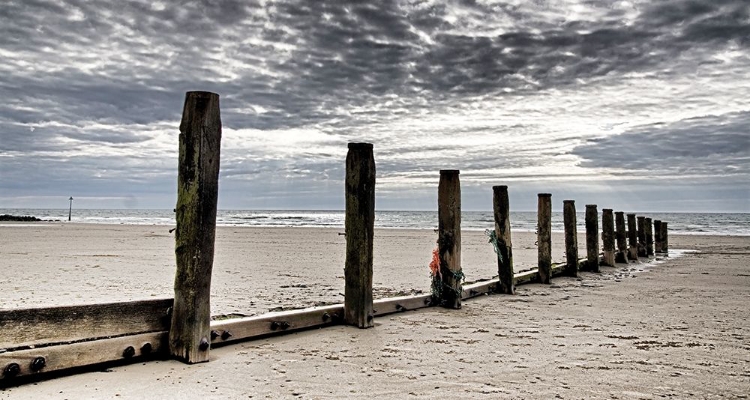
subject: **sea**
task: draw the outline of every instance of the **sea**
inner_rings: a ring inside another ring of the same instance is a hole
[[[345,214],[343,210],[322,211],[284,210],[219,210],[217,214],[217,226],[288,227],[317,227],[344,228]],[[636,214],[667,222],[671,234],[750,236],[750,213],[675,213],[643,212]],[[72,223],[111,224],[162,225],[175,225],[175,218],[173,210],[155,209],[73,209],[71,219]],[[438,220],[436,211],[375,211],[375,228],[410,229],[437,229]],[[491,229],[495,226],[492,211],[462,211],[461,229],[472,230],[480,230]],[[0,209],[0,214],[21,215],[29,215],[45,220],[67,222],[69,209]],[[511,212],[510,218],[512,230],[531,232],[536,230],[537,212],[520,212]],[[552,212],[552,231],[563,232],[563,212]],[[584,232],[584,213],[578,213],[579,232]]]

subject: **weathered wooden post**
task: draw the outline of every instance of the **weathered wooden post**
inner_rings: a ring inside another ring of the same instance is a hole
[[[631,260],[638,260],[638,246],[637,237],[636,218],[636,214],[627,214],[627,218],[628,232],[627,230],[629,245],[629,249],[628,258]]]
[[[459,174],[459,170],[441,170],[438,192],[438,205],[439,233],[438,242],[442,283],[439,302],[444,307],[457,309],[461,308],[461,303],[463,272],[461,266],[461,196]]]
[[[179,159],[176,213],[175,250],[177,267],[174,287],[175,293],[169,336],[170,355],[189,363],[208,362],[210,342],[210,290],[214,251],[221,136],[222,132],[218,94],[207,92],[187,92],[185,100],[179,138]]]
[[[646,252],[647,256],[654,256],[653,235],[652,218],[645,218],[645,230]]]
[[[540,193],[538,196],[538,221],[537,234],[538,256],[538,272],[541,284],[550,284],[551,278],[551,194],[547,193]]]
[[[73,199],[72,195],[69,199],[70,203],[69,212],[69,216],[68,220],[70,223],[72,216],[72,203]]]
[[[585,221],[586,231],[586,237],[587,257],[586,268],[591,271],[596,272],[600,272],[599,267],[599,230],[597,206],[593,204],[586,205]]]
[[[637,216],[637,232],[638,244],[637,253],[638,257],[647,257],[646,249],[646,245],[645,222],[645,216]]]
[[[513,261],[511,235],[511,227],[509,215],[509,204],[508,187],[504,185],[502,186],[493,186],[493,205],[495,229],[499,254],[498,255],[498,266],[499,284],[497,288],[497,292],[507,294],[515,294]]]
[[[666,221],[662,221],[661,226],[662,253],[667,254],[668,254],[668,247],[669,249],[668,240],[668,224]]]
[[[564,275],[574,277],[578,277],[578,245],[577,236],[576,215],[575,200],[564,200],[563,203],[564,230],[565,234],[565,243],[566,265],[564,272]]]
[[[346,207],[345,220],[346,253],[345,268],[345,291],[344,318],[346,323],[361,328],[368,328],[373,326],[373,301],[372,288],[373,266],[373,244],[375,209],[375,190],[376,168],[373,153],[373,145],[369,143],[349,143],[346,161],[345,194]]]
[[[662,221],[658,220],[654,220],[653,222],[654,226],[654,250],[657,254],[662,252],[661,227]]]
[[[615,266],[615,232],[613,210],[611,209],[603,209],[602,214],[602,230],[603,256],[604,264],[610,266]]]
[[[627,263],[627,251],[626,234],[624,213],[620,211],[615,213],[616,229],[616,236],[617,248],[618,250],[615,257],[615,261],[621,263]]]

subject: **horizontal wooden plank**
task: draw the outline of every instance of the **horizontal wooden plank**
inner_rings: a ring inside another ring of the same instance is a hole
[[[114,338],[97,340],[45,347],[4,353],[0,353],[0,382],[10,380],[15,378],[63,370],[78,367],[94,365],[107,362],[122,360],[138,359],[144,356],[165,354],[167,349],[168,332],[162,331]]]
[[[170,325],[168,310],[172,305],[173,299],[156,299],[141,301],[23,309],[0,310],[0,350],[22,349],[30,347],[71,342],[124,335],[168,330]]]
[[[211,321],[212,339],[212,344],[216,345],[250,338],[294,331],[301,329],[338,324],[342,322],[344,305],[336,305],[296,310],[269,313],[257,316],[242,318]]]
[[[425,294],[421,295],[403,296],[373,300],[374,316],[380,316],[423,308],[432,306],[432,294]]]
[[[492,279],[465,285],[463,286],[462,295],[462,299],[467,299],[475,297],[489,293],[495,292],[500,279]]]

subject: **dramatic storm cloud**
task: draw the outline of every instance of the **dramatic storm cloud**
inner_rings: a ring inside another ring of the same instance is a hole
[[[71,194],[81,207],[171,208],[175,202],[178,127],[186,90],[206,90],[220,93],[224,128],[220,193],[221,208],[341,208],[343,204],[343,169],[347,141],[372,141],[378,169],[378,207],[384,209],[434,209],[439,168],[461,169],[465,209],[490,209],[492,184],[509,184],[514,209],[533,209],[536,192],[551,191],[561,204],[563,197],[610,207],[658,211],[750,211],[750,4],[746,1],[518,1],[382,1],[364,2],[204,0],[191,2],[10,0],[0,11],[0,207],[65,207]]]

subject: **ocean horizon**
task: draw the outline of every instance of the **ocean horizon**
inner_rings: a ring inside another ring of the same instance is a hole
[[[219,210],[217,214],[217,226],[288,227],[313,227],[344,228],[345,212],[341,210]],[[750,236],[750,213],[686,213],[636,212],[636,214],[668,222],[670,232],[674,234]],[[165,225],[174,225],[174,212],[168,209],[73,209],[71,223],[108,224]],[[375,227],[397,229],[437,229],[437,211],[375,211]],[[494,220],[492,211],[462,211],[462,229],[471,230],[482,230],[494,228]],[[23,215],[33,216],[45,220],[67,222],[69,209],[17,209],[0,209],[0,214]],[[536,228],[536,211],[511,211],[510,219],[513,231],[534,232]],[[552,212],[552,231],[563,232],[563,212]],[[580,233],[585,231],[584,213],[579,211],[577,221]]]

